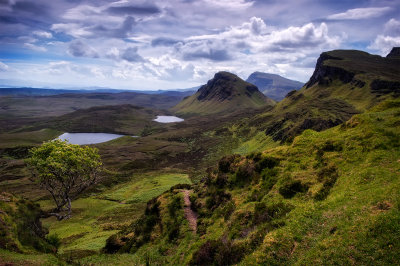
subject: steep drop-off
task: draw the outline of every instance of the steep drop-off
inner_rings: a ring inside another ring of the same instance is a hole
[[[390,56],[385,58],[377,55],[372,55],[365,52],[353,50],[336,50],[322,53],[317,62],[315,70],[310,79],[301,90],[288,93],[284,100],[278,103],[272,111],[261,114],[252,119],[247,126],[254,126],[265,131],[266,135],[271,135],[275,140],[279,141],[291,139],[306,129],[323,130],[345,122],[356,113],[360,113],[387,99],[400,97],[400,60]]]

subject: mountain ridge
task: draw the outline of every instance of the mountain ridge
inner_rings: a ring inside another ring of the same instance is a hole
[[[291,91],[295,90],[299,90],[304,84],[304,83],[286,78],[276,74],[266,73],[257,71],[252,73],[247,79],[246,81],[253,84],[257,86],[262,93],[276,101],[280,101]]]

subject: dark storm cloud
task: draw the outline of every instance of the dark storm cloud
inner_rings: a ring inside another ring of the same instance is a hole
[[[89,35],[91,36],[87,36],[85,37],[92,38],[102,38],[106,37],[110,38],[126,38],[133,29],[134,25],[136,24],[136,20],[132,17],[128,16],[119,27],[115,28],[110,28],[102,25],[98,25],[86,28],[84,29],[92,34]]]
[[[75,40],[71,42],[68,48],[68,53],[76,57],[90,57],[95,58],[99,57],[97,52],[91,47],[87,45],[87,44],[80,40]]]
[[[0,16],[0,24],[4,23],[5,24],[14,24],[19,23],[19,21],[16,17],[10,16]]]
[[[112,6],[114,7],[110,7],[105,11],[108,13],[118,15],[150,15],[160,13],[161,11],[158,7],[154,6]]]
[[[153,47],[162,46],[172,46],[180,41],[170,38],[160,37],[155,39],[154,38],[151,42],[151,44]]]
[[[129,48],[128,48],[122,53],[121,58],[127,61],[132,62],[142,62],[144,61],[143,57],[141,57],[138,53],[138,48],[136,47],[131,47]]]
[[[214,61],[227,61],[232,59],[232,58],[225,49],[211,49],[207,51],[198,50],[200,51],[187,52],[183,54],[183,59],[187,61],[190,61],[200,59],[208,59]]]
[[[25,12],[37,15],[37,16],[44,15],[48,14],[48,7],[45,5],[37,2],[23,1],[19,1],[12,5],[13,10],[18,11],[16,12],[22,11],[20,12]]]

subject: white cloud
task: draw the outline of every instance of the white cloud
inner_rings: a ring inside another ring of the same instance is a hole
[[[251,7],[254,3],[254,1],[238,0],[202,0],[207,4],[213,6],[215,6],[226,9],[237,9],[241,10],[244,9]]]
[[[292,27],[276,30],[269,32],[268,28],[262,19],[253,17],[250,21],[236,27],[231,27],[217,34],[195,36],[185,39],[185,43],[179,43],[175,46],[178,52],[187,60],[193,60],[201,58],[210,59],[216,61],[223,61],[230,60],[242,54],[247,54],[248,56],[255,55],[262,53],[281,53],[280,57],[283,59],[288,52],[299,54],[311,54],[322,48],[327,49],[336,48],[340,46],[342,39],[340,36],[330,36],[328,33],[328,26],[324,23],[317,25],[310,23],[300,27]]]
[[[3,72],[7,71],[9,68],[9,66],[0,61],[0,71]]]
[[[384,33],[387,35],[400,35],[400,21],[397,20],[393,18],[386,23],[385,22],[384,29]]]
[[[53,37],[51,33],[50,32],[42,31],[33,31],[33,35],[34,35],[41,38],[45,38],[49,39]]]
[[[371,7],[367,8],[360,8],[350,9],[345,12],[341,13],[334,14],[327,17],[328,20],[353,20],[366,19],[379,17],[390,11],[392,9],[389,7]]]
[[[386,55],[390,52],[393,47],[397,47],[400,46],[400,36],[390,36],[378,35],[374,42],[367,48],[379,51],[381,55],[385,56]]]
[[[393,47],[397,47],[400,46],[400,21],[396,21],[398,20],[391,18],[384,26],[384,34],[382,34],[378,35],[375,39],[368,47],[368,49],[370,49],[378,51],[382,56],[386,56],[391,50]]]
[[[40,52],[45,52],[48,50],[44,47],[35,45],[36,44],[28,43],[24,43],[24,46],[29,49]]]

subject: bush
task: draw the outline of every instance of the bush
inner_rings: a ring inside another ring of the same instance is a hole
[[[176,217],[176,212],[180,209],[182,209],[182,198],[178,195],[173,197],[171,202],[168,205],[168,211],[170,216],[172,217]]]
[[[335,165],[331,164],[322,168],[318,173],[318,180],[319,182],[323,182],[323,185],[321,189],[315,194],[314,198],[317,200],[324,200],[328,196],[331,189],[333,187],[337,180],[338,176],[337,169]]]
[[[56,234],[51,234],[53,235],[48,235],[46,238],[47,242],[51,245],[55,247],[57,250],[60,246],[61,244],[61,241],[58,235]]]
[[[279,159],[272,157],[268,157],[268,156],[263,158],[256,163],[255,170],[259,173],[264,169],[266,168],[271,169],[279,165]]]
[[[209,240],[201,246],[193,256],[192,260],[190,261],[190,265],[230,265],[239,263],[244,256],[246,250],[241,246],[232,242],[232,241],[224,239],[219,239],[217,240]]]
[[[290,205],[280,202],[267,205],[263,202],[259,203],[258,203],[254,206],[254,210],[253,223],[255,225],[266,222],[272,221],[273,219],[277,219],[282,217],[285,215],[289,212],[290,212],[293,207]]]
[[[287,181],[284,185],[279,188],[279,193],[285,198],[291,198],[300,192],[306,192],[308,189],[308,185],[304,184],[300,181],[296,180],[289,180],[291,181]]]
[[[232,154],[234,155],[229,155],[222,158],[218,163],[218,169],[220,172],[227,173],[231,171],[231,164],[234,163],[235,160],[240,157],[240,155]]]
[[[246,161],[246,162],[241,165],[240,165],[235,174],[235,176],[233,180],[233,184],[235,185],[242,186],[251,182],[255,176],[256,173],[255,170],[254,164],[249,161]]]
[[[206,200],[206,208],[210,210],[214,210],[215,209],[222,204],[230,200],[231,198],[231,194],[227,193],[223,190],[216,190],[214,193],[210,194],[210,195]]]

